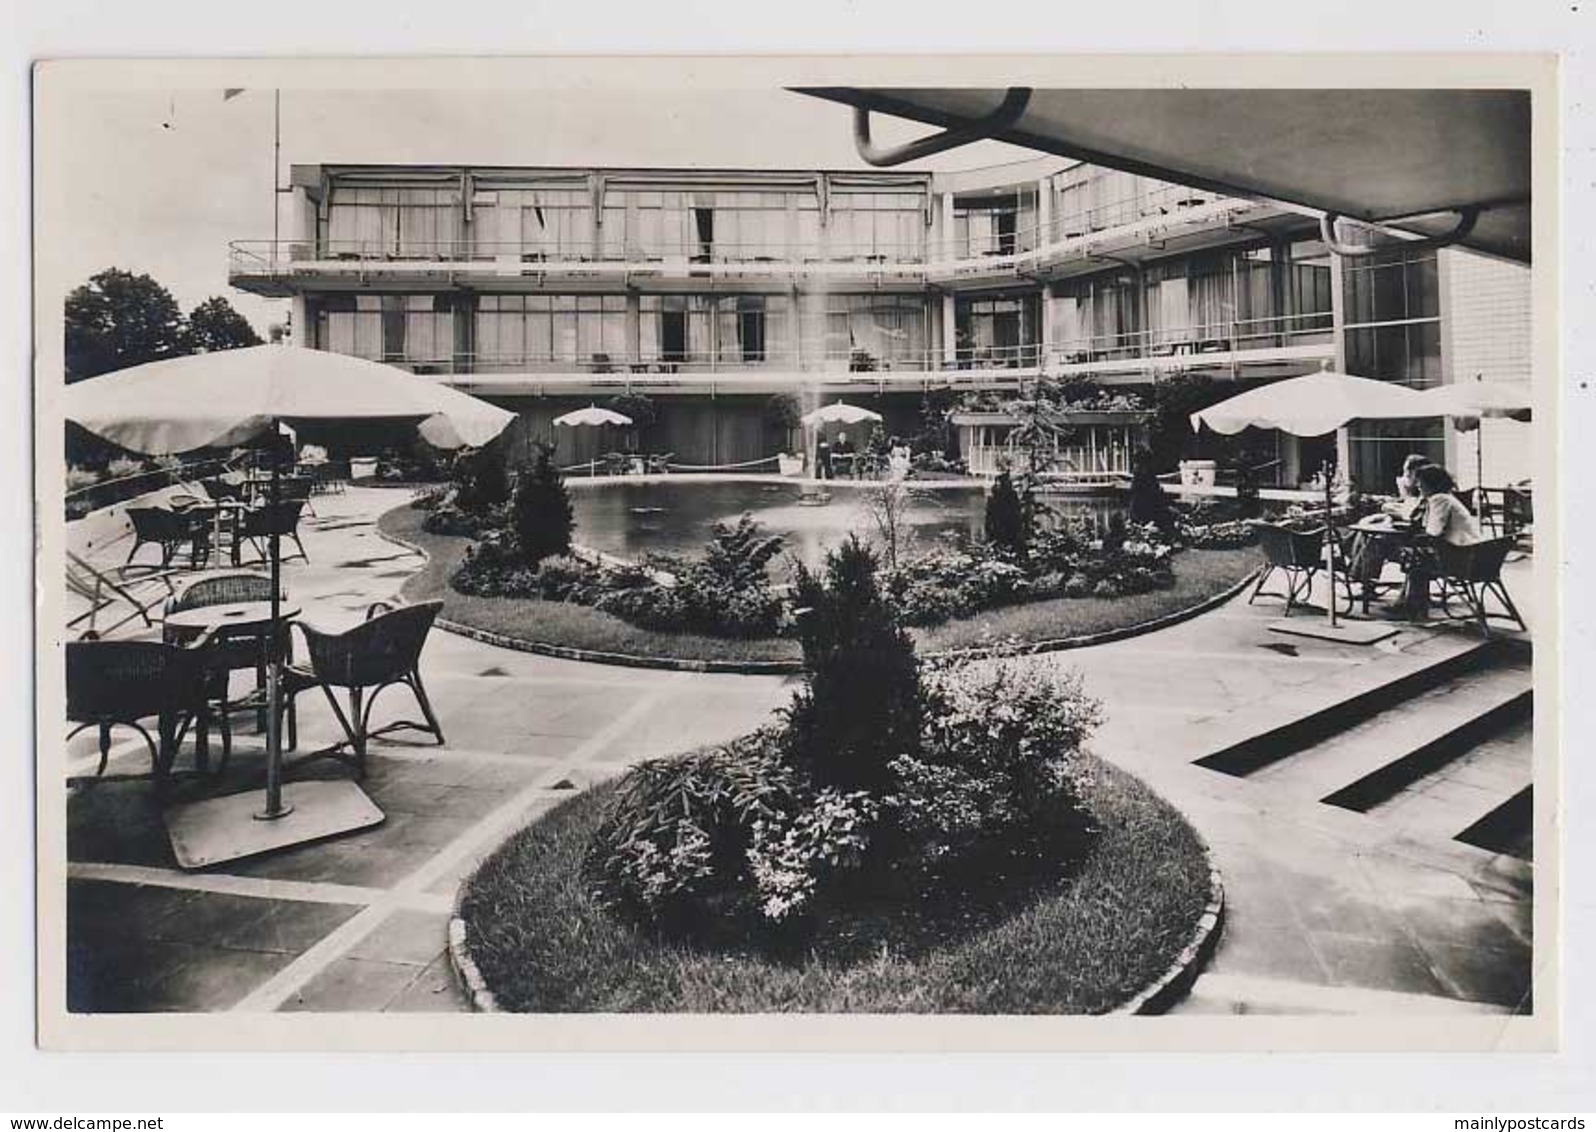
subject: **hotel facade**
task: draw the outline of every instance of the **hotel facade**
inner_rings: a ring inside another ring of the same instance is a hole
[[[1017,393],[1041,378],[1089,378],[1111,391],[1143,391],[1179,373],[1201,373],[1241,388],[1329,367],[1420,387],[1474,377],[1529,381],[1529,269],[1456,249],[1410,251],[1395,243],[1359,257],[1335,255],[1321,242],[1317,218],[1271,202],[1226,197],[1054,157],[957,173],[294,165],[288,239],[233,243],[228,274],[237,288],[290,300],[297,343],[386,362],[484,397],[520,414],[506,442],[511,459],[523,459],[535,439],[556,440],[561,463],[578,464],[615,445],[592,430],[553,429],[554,416],[625,393],[647,395],[657,410],[644,446],[682,468],[770,470],[796,440],[772,399],[795,398],[800,412],[839,398],[881,411],[889,434],[917,432],[927,394]],[[1424,421],[1362,426],[1331,441],[1273,436],[1272,482],[1293,487],[1312,475],[1335,442],[1358,483],[1377,490],[1409,451],[1423,451],[1472,477],[1472,442],[1464,469],[1452,431]],[[1134,435],[1116,415],[1081,422],[1082,474],[1126,473]],[[975,471],[993,471],[1012,424],[994,414],[959,417],[964,454]],[[1487,480],[1528,476],[1526,440],[1508,428],[1487,433]]]

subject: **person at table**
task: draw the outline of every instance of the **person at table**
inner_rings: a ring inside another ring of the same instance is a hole
[[[1382,509],[1385,513],[1405,520],[1412,519],[1422,504],[1423,496],[1417,477],[1418,470],[1431,462],[1422,454],[1411,454],[1405,458],[1396,482],[1396,494],[1394,500],[1384,505]]]
[[[851,475],[854,470],[855,448],[849,440],[846,432],[841,432],[833,449],[833,458],[837,463],[842,464]]]
[[[819,479],[826,480],[833,478],[832,455],[832,445],[823,434],[816,439],[816,474]]]
[[[1360,531],[1355,533],[1348,557],[1348,574],[1362,583],[1366,609],[1371,591],[1379,584],[1388,560],[1386,539]],[[1395,497],[1381,505],[1381,513],[1388,518],[1404,523],[1411,522],[1422,504],[1422,496],[1416,476],[1418,469],[1429,462],[1422,454],[1411,454],[1405,458],[1395,483],[1396,491]]]
[[[1407,579],[1397,612],[1408,620],[1422,620],[1428,615],[1430,587],[1440,568],[1434,548],[1442,543],[1458,547],[1466,547],[1481,542],[1483,537],[1476,519],[1456,496],[1456,483],[1444,467],[1434,464],[1424,464],[1416,470],[1415,477],[1422,495],[1422,504],[1415,518],[1419,537],[1415,544],[1406,550]]]

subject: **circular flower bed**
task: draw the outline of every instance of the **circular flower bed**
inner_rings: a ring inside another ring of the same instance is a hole
[[[1189,826],[1132,780],[1093,761],[1081,749],[1100,713],[1075,678],[1034,662],[921,664],[877,581],[874,555],[854,540],[830,554],[823,575],[799,569],[796,588],[806,679],[779,723],[724,746],[643,764],[606,791],[575,801],[510,842],[469,881],[460,901],[476,964],[499,1003],[521,1010],[955,1010],[1005,1012],[1092,1012],[1112,1009],[1146,988],[1185,946],[1209,899],[1207,858]]]

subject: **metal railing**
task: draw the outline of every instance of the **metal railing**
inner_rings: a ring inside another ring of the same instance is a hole
[[[1000,232],[933,238],[927,233],[906,241],[849,239],[829,234],[818,239],[748,240],[674,238],[641,240],[605,237],[528,239],[500,241],[466,238],[419,240],[396,236],[373,239],[241,240],[229,243],[229,270],[233,276],[277,276],[305,268],[365,270],[436,265],[443,269],[469,270],[622,266],[638,271],[671,266],[687,271],[713,265],[776,270],[805,270],[839,266],[879,270],[944,270],[956,273],[989,270],[1016,257],[1028,257],[1113,234],[1114,230],[1165,218],[1177,221],[1201,204],[1219,209],[1254,207],[1254,202],[1183,191],[1157,193]]]
[[[65,509],[69,520],[169,487],[173,487],[225,471],[231,466],[229,457],[208,457],[201,459],[193,459],[121,476],[103,478],[76,488],[70,488],[65,494]]]
[[[1333,313],[1324,311],[1121,332],[1054,342],[1049,351],[1050,364],[1065,366],[1117,360],[1133,361],[1172,356],[1224,352],[1240,352],[1276,349],[1329,342],[1333,329]]]

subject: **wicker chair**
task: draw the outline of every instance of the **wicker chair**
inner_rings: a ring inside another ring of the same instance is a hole
[[[1258,596],[1282,596],[1286,600],[1285,616],[1289,615],[1294,606],[1308,597],[1315,574],[1325,569],[1324,552],[1324,527],[1301,532],[1270,523],[1255,523],[1260,545],[1267,562],[1248,600],[1251,605]],[[1264,590],[1264,586],[1277,570],[1286,576],[1287,590],[1283,593]],[[1354,601],[1350,579],[1344,571],[1338,573],[1336,579],[1348,604],[1349,612]]]
[[[674,452],[655,454],[648,455],[646,459],[646,469],[651,474],[668,474],[670,462],[675,456]]]
[[[275,505],[265,504],[242,513],[237,537],[252,543],[263,562],[268,555],[267,542],[274,532],[281,539],[291,539],[297,549],[297,557],[309,562],[308,556],[299,537],[298,526],[305,505],[301,500],[280,502]]]
[[[196,758],[204,770],[208,708],[203,686],[208,639],[187,647],[158,642],[90,639],[66,643],[67,722],[76,724],[67,739],[91,727],[98,729],[100,762],[94,775],[71,778],[68,784],[125,779],[152,779],[162,788],[171,777],[179,746],[190,723],[196,725]],[[152,768],[148,774],[106,775],[113,727],[128,726],[140,734],[149,748]],[[158,720],[154,737],[140,721],[154,716]]]
[[[185,544],[189,547],[190,564],[203,561],[208,549],[208,527],[201,516],[190,516],[168,508],[158,507],[130,507],[125,511],[133,526],[135,542],[128,555],[127,564],[131,565],[140,550],[147,545],[157,545],[161,551],[160,567],[169,568]]]
[[[237,711],[255,709],[259,728],[264,730],[266,669],[273,656],[287,656],[289,641],[286,626],[274,645],[267,635],[257,630],[235,632],[225,628],[211,629],[206,664],[206,694],[214,706],[222,743],[222,762],[224,766],[231,753],[231,715]],[[203,607],[244,602],[265,602],[271,600],[271,581],[269,575],[248,571],[227,571],[200,576],[178,590],[165,606],[165,615]],[[230,698],[230,676],[233,671],[254,669],[257,678],[252,693],[235,700]],[[163,626],[163,640],[174,645],[189,645],[199,634],[168,624]]]
[[[298,502],[302,503],[309,514],[316,516],[311,500],[316,484],[312,475],[296,475],[281,477],[278,490],[278,498],[281,503]]]
[[[1439,542],[1434,549],[1436,568],[1434,583],[1442,610],[1451,617],[1450,606],[1454,601],[1462,602],[1465,610],[1460,619],[1475,621],[1483,636],[1489,637],[1489,619],[1493,617],[1514,622],[1521,631],[1527,631],[1527,626],[1515,606],[1501,578],[1501,569],[1516,540],[1511,535],[1461,547]],[[1488,611],[1485,600],[1494,596],[1504,612],[1494,615]]]
[[[295,623],[305,638],[309,664],[285,668],[282,687],[285,705],[290,705],[300,692],[321,687],[347,738],[331,747],[311,753],[303,758],[334,757],[351,762],[361,776],[365,774],[367,742],[373,737],[404,729],[415,730],[432,735],[440,746],[446,740],[428,698],[419,672],[419,658],[428,634],[443,603],[436,601],[394,607],[382,602],[372,604],[363,623],[342,633],[324,633],[299,621]],[[373,730],[368,726],[372,708],[382,689],[401,684],[411,688],[426,722],[398,721]],[[340,705],[333,689],[345,689],[348,699],[348,715]],[[291,741],[298,738],[291,730]]]

